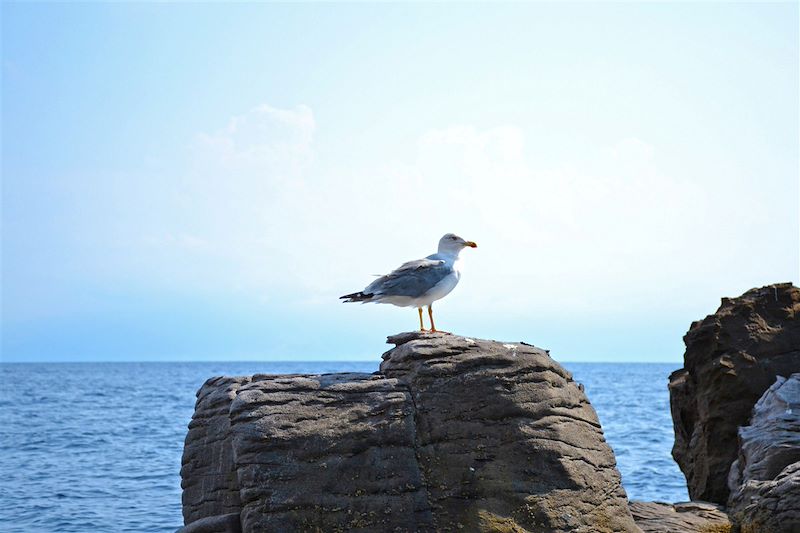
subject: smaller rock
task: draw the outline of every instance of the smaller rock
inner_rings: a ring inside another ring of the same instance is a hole
[[[710,501],[725,505],[729,495],[727,476],[738,454],[737,433],[740,426],[747,425],[754,404],[775,381],[776,376],[787,376],[800,370],[800,289],[789,283],[779,283],[751,290],[737,298],[725,298],[717,312],[693,324],[685,337],[684,367],[670,375],[670,401],[675,437],[673,456],[686,477],[689,495],[692,500]]]
[[[705,533],[725,533],[731,530],[731,522],[721,506],[712,503],[699,501],[671,504],[659,502],[652,502],[632,501],[629,505],[632,514],[637,525],[645,533],[695,533],[701,531]]]
[[[772,480],[789,464],[800,461],[800,374],[794,374],[788,379],[778,376],[775,382],[764,394],[754,406],[751,425],[739,428],[739,440],[740,444],[739,457],[731,469],[729,480],[729,487],[732,492],[737,490],[743,483],[752,480]]]
[[[728,504],[730,514],[740,531],[760,531],[800,533],[800,374],[793,374],[788,378],[779,377],[754,406],[750,425],[739,428],[739,457],[732,465],[728,478],[731,494]]]
[[[737,527],[736,531],[743,533],[758,532],[781,533],[800,533],[800,461],[786,467],[774,480],[766,481],[750,481],[731,497],[731,516],[735,522]]]

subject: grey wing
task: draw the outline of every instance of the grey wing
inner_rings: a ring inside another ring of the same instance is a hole
[[[405,263],[390,273],[379,278],[370,284],[363,292],[377,295],[417,297],[422,296],[453,271],[443,260],[421,259]]]

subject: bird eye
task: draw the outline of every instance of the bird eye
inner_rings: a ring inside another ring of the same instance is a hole
[[[454,236],[449,237],[452,239],[450,240],[454,240],[458,239]]]

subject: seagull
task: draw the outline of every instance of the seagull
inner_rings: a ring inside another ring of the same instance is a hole
[[[423,320],[423,306],[427,306],[431,326],[430,331],[436,333],[431,303],[448,295],[458,283],[460,278],[459,261],[459,254],[465,247],[476,248],[476,242],[466,240],[452,233],[448,233],[441,238],[438,245],[438,252],[425,258],[407,262],[388,274],[381,276],[361,291],[341,296],[345,303],[358,302],[365,303],[370,302],[391,304],[401,307],[416,307],[419,315],[420,331],[425,331]]]

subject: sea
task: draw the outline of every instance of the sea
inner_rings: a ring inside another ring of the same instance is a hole
[[[184,439],[194,407],[196,390],[211,376],[262,373],[284,373],[373,372],[378,362],[358,362],[213,362],[165,363],[0,363],[0,531],[7,533],[173,532],[182,525],[180,480],[179,473]],[[630,499],[673,502],[688,500],[684,477],[670,455],[673,437],[667,386],[668,376],[679,365],[647,363],[563,363],[585,390],[599,416],[607,440],[615,452],[624,487]]]

